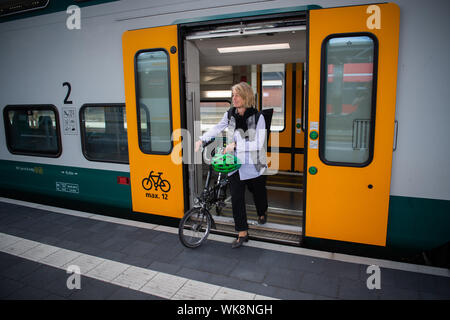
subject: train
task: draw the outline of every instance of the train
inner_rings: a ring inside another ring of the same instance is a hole
[[[204,179],[205,163],[191,150],[197,138],[217,122],[231,106],[231,85],[245,81],[255,90],[257,109],[273,108],[274,112],[267,147],[269,163],[267,182],[269,205],[267,226],[251,225],[250,235],[256,239],[310,248],[412,261],[425,252],[447,246],[450,240],[450,187],[449,144],[450,94],[446,85],[449,71],[449,43],[441,37],[450,27],[447,17],[450,5],[446,0],[421,1],[399,0],[383,3],[360,0],[318,0],[313,3],[304,0],[194,1],[93,0],[89,1],[18,0],[0,3],[0,102],[2,120],[0,124],[0,196],[175,226],[186,211],[193,206]],[[232,234],[229,202],[217,215],[218,233]],[[255,213],[248,196],[249,220]],[[153,182],[146,189],[142,181]]]

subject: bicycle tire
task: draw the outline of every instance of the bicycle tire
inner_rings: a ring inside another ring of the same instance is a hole
[[[146,191],[147,189],[147,191],[152,189],[153,185],[153,183],[151,179],[149,178],[144,178],[142,181],[142,186]],[[147,186],[150,185],[150,187]],[[146,182],[148,183],[145,183]]]
[[[167,193],[168,192],[170,191],[171,186],[168,180],[162,179],[159,184],[160,190]]]
[[[195,248],[200,246],[207,238],[209,234],[211,227],[211,218],[209,212],[205,209],[199,207],[195,207],[187,211],[184,216],[181,220],[179,226],[179,236],[181,243],[185,246],[189,248]]]

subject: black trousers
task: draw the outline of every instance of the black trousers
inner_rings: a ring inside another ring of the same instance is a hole
[[[256,207],[258,216],[262,216],[266,213],[268,206],[266,184],[266,176],[264,175],[251,179],[245,180],[240,180],[239,172],[237,172],[229,177],[231,193],[233,216],[235,223],[235,230],[239,232],[248,230],[247,216],[245,202],[245,187],[247,186],[249,190],[253,195],[253,199]]]

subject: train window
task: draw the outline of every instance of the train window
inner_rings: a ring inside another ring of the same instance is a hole
[[[200,103],[200,114],[201,128],[202,134],[210,129],[220,122],[225,112],[227,112],[231,105],[230,101],[224,100],[216,100],[212,101],[208,100],[202,100]]]
[[[171,136],[171,109],[170,88],[169,57],[165,50],[160,49],[156,50],[148,50],[137,52],[135,60],[137,101],[139,106],[138,113],[138,127],[139,143],[141,150],[145,153],[150,153],[165,154],[169,153],[172,147]]]
[[[285,127],[285,64],[262,64],[262,74],[261,78],[262,82],[262,109],[273,108],[274,110],[270,131],[283,131]]]
[[[347,34],[330,36],[324,40],[322,47],[322,69],[320,138],[319,153],[322,161],[329,164],[355,166],[364,166],[369,164],[373,156],[373,150],[375,114],[376,81],[377,59],[377,40],[372,34]]]
[[[128,163],[128,146],[127,137],[126,110],[124,104],[88,104],[82,106],[80,110],[81,132],[82,147],[84,156],[89,160],[107,162]]]
[[[16,106],[5,106],[3,117],[4,115],[5,130],[8,148],[11,153],[18,154],[49,157],[58,157],[61,153],[61,144],[58,114],[56,107],[52,105],[18,105]]]

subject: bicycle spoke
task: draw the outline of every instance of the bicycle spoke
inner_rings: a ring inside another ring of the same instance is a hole
[[[207,214],[201,212],[200,208],[196,208],[187,213],[185,217],[181,220],[179,229],[179,233],[180,239],[185,246],[189,247],[195,247],[200,245],[207,237],[209,233],[210,225],[210,221]]]

